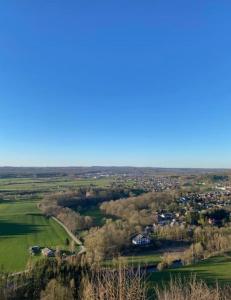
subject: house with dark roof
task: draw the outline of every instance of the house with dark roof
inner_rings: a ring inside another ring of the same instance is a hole
[[[132,239],[132,244],[137,245],[146,245],[150,244],[151,240],[146,236],[142,234],[139,234]]]
[[[29,251],[31,255],[35,255],[40,253],[41,249],[40,246],[33,246],[29,248]]]

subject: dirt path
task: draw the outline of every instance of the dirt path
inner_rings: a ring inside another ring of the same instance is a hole
[[[74,240],[75,243],[80,246],[83,246],[81,241],[65,226],[62,222],[55,217],[52,217],[53,220],[57,222],[60,226],[62,226],[71,239]]]

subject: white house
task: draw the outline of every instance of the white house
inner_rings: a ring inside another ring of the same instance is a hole
[[[151,242],[149,238],[141,234],[138,234],[137,236],[132,239],[132,243],[135,245],[147,245],[151,243],[149,242]]]

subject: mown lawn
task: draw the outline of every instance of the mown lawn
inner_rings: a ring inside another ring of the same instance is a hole
[[[9,272],[21,271],[21,270],[25,269],[27,263],[30,256],[28,250],[29,246],[36,245],[54,247],[59,246],[64,247],[65,240],[67,235],[63,228],[51,219],[45,218],[39,211],[36,206],[37,202],[35,201],[24,201],[0,201],[0,262],[1,270]]]
[[[162,282],[166,282],[170,280],[170,278],[179,277],[188,277],[196,275],[197,278],[205,281],[209,284],[213,284],[217,282],[224,284],[231,284],[231,254],[227,252],[227,254],[210,258],[203,261],[194,265],[188,266],[173,270],[173,269],[162,271],[164,272],[155,272],[150,275],[150,281],[158,283]]]

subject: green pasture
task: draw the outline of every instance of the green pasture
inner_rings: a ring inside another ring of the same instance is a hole
[[[74,179],[58,177],[56,178],[42,178],[38,179],[24,178],[1,179],[0,180],[0,192],[9,191],[7,192],[13,191],[17,192],[26,191],[26,192],[43,191],[61,190],[72,187],[72,188],[94,186],[101,187],[105,187],[109,185],[114,180],[111,178],[87,179]]]
[[[54,247],[59,246],[64,247],[65,239],[68,237],[63,228],[54,221],[43,216],[36,207],[37,202],[33,200],[31,201],[3,201],[0,202],[0,263],[1,271],[14,272],[24,270],[30,256],[28,250],[29,246],[36,245]]]
[[[98,206],[93,206],[86,209],[81,209],[83,210],[79,211],[81,215],[89,216],[92,217],[94,224],[94,226],[100,226],[104,225],[105,221],[107,217],[100,209]]]
[[[54,221],[43,216],[37,208],[38,197],[42,197],[44,192],[50,192],[68,189],[70,188],[91,186],[104,187],[108,186],[113,180],[112,178],[84,179],[56,177],[57,178],[10,178],[0,179],[0,270],[12,272],[19,271],[25,269],[27,263],[29,258],[29,253],[28,248],[33,245],[53,247],[59,246],[63,248],[65,240],[67,236],[63,228]],[[91,213],[96,217],[96,224],[101,221],[100,210]]]
[[[165,283],[171,279],[169,278],[180,277],[178,276],[187,278],[195,275],[197,278],[207,282],[209,284],[213,284],[217,282],[221,284],[231,284],[231,253],[226,253],[225,255],[212,257],[194,265],[187,266],[176,269],[171,269],[160,272],[156,272],[151,274],[149,278],[151,282],[161,283],[161,282]]]
[[[105,261],[104,263],[103,261],[103,266],[115,266],[120,264],[133,267],[142,267],[150,265],[157,265],[161,260],[161,254],[156,252],[148,252],[144,254],[131,255],[125,256],[121,256],[115,259]]]

